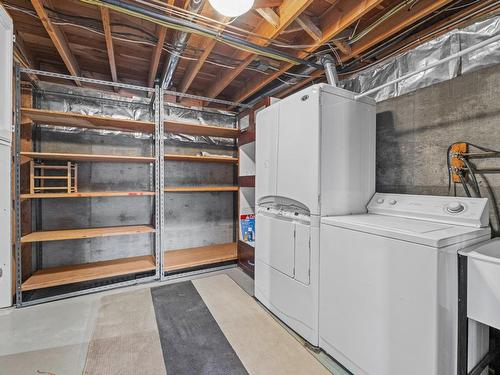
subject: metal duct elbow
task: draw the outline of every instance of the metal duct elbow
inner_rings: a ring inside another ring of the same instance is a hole
[[[164,89],[168,89],[171,84],[174,74],[180,59],[180,55],[182,54],[187,45],[190,35],[189,33],[180,31],[176,31],[173,42],[173,48],[174,52],[170,54],[167,64],[165,64],[162,74],[161,82]],[[192,14],[188,19],[188,21],[192,21],[196,15],[202,10],[205,0],[190,0],[189,4],[187,8]]]
[[[328,54],[321,57],[320,62],[323,66],[324,68],[327,81],[331,86],[337,87],[339,82],[335,61],[331,55]]]

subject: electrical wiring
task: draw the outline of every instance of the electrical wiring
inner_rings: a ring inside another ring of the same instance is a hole
[[[467,155],[472,155],[468,157],[481,157],[481,154],[472,154],[469,152],[463,154],[461,153],[451,153],[454,144],[464,144],[471,148],[471,147],[481,151],[488,157],[499,157],[500,151],[468,142],[464,141],[458,141],[447,148],[447,154],[448,184],[448,191],[450,194],[452,177],[452,171],[459,177],[461,185],[462,185],[467,196],[471,197],[470,190],[468,189],[467,182],[465,178],[465,170],[462,168],[451,168],[451,159],[456,158],[463,162],[467,169],[467,171],[471,177],[473,183],[472,186],[474,189],[477,197],[481,197],[480,187],[476,175],[477,169],[468,159]],[[486,178],[481,174],[480,174],[486,185],[487,192],[491,203],[493,207],[493,211],[497,224],[500,225],[500,213],[496,205],[496,198]],[[456,183],[453,184],[454,190],[454,194],[456,197]],[[492,224],[489,225],[494,229]]]
[[[115,40],[123,41],[123,42],[139,44],[153,47],[156,46],[156,40],[141,40],[122,37],[123,33],[119,33],[113,32],[111,37]],[[81,25],[69,22],[53,20],[52,23],[59,26],[65,26],[79,28],[102,36],[106,35],[101,31],[89,26]],[[198,60],[197,56],[190,57],[183,54],[180,55],[172,49],[173,45],[166,43],[167,47],[162,48],[166,53],[178,55],[181,58],[186,60],[193,61]],[[229,69],[236,69],[238,64],[231,65],[207,59],[205,63]],[[35,12],[6,4],[7,8],[25,13],[35,18],[38,18]],[[246,67],[246,70],[254,71],[262,74],[267,75],[268,73],[250,67]],[[116,24],[112,24],[113,27],[118,25],[127,27],[129,25]],[[85,18],[90,21],[97,21],[97,20],[90,18]],[[195,52],[202,52],[201,49]],[[59,12],[53,12],[57,13],[64,14]],[[168,48],[169,45],[172,48]],[[134,36],[134,34],[129,34]]]

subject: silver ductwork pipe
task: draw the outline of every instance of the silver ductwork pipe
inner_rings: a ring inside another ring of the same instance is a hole
[[[339,82],[338,74],[337,73],[335,61],[331,55],[327,54],[328,55],[325,55],[320,58],[320,62],[324,67],[326,78],[328,83],[333,86],[336,87],[338,86]]]
[[[323,66],[326,74],[327,82],[335,87],[338,87],[339,81],[338,75],[334,58],[328,54],[324,55],[317,60],[318,64]],[[284,90],[289,87],[294,85],[301,81],[297,78],[293,78],[283,83],[273,88],[272,88],[246,104],[246,105],[251,106],[255,105],[264,97],[271,97],[276,94]],[[313,66],[309,66],[295,74],[299,77],[304,76],[306,77],[319,69]]]
[[[167,64],[165,64],[162,74],[161,80],[163,89],[168,89],[171,83],[176,69],[180,59],[180,56],[183,52],[187,45],[190,35],[189,33],[181,31],[176,31],[173,42],[173,49],[175,52],[170,54]],[[189,4],[187,9],[192,13],[193,13],[187,21],[192,21],[197,13],[198,14],[202,10],[205,0],[190,0]]]

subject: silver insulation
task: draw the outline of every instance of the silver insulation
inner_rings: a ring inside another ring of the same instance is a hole
[[[405,53],[385,60],[374,66],[368,68],[340,83],[341,87],[359,93],[375,88],[388,81],[399,78],[420,68],[440,60],[450,55],[461,51],[500,33],[500,15],[476,23],[462,29],[453,30],[435,39],[429,41]],[[449,62],[421,73],[391,86],[385,88],[374,94],[375,101],[380,101],[405,94],[430,85],[448,80],[463,74],[500,63],[500,43],[492,43],[491,45]]]
[[[114,118],[153,121],[154,117],[150,100],[142,97],[126,97],[107,92],[90,89],[74,87],[44,82],[39,82],[39,87],[35,92],[35,107],[45,109],[62,112],[70,112],[88,115],[106,116]],[[165,106],[165,118],[181,122],[193,123],[203,125],[211,125],[232,128],[236,127],[236,118],[234,113],[211,109],[189,108],[168,102]],[[234,140],[225,138],[197,136],[167,133],[164,138],[168,141],[216,145],[221,146],[234,146]],[[103,135],[118,134],[140,138],[148,138],[152,135],[141,133],[134,133],[110,130],[85,129],[70,127],[54,127],[47,125],[41,125],[45,128],[60,132],[79,133],[85,132],[96,133]]]

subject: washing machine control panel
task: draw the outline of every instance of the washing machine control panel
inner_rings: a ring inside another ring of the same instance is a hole
[[[488,200],[485,198],[471,198],[421,195],[392,194],[376,193],[367,206],[369,212],[373,213],[427,220],[436,221],[468,226],[483,227],[487,226],[489,222],[488,207]]]

